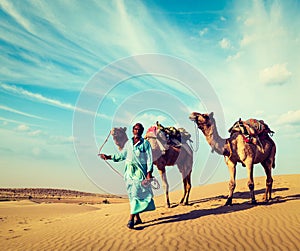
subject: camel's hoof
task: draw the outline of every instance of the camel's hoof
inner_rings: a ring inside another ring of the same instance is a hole
[[[184,206],[188,206],[190,204],[186,202],[181,202],[180,205]]]
[[[265,198],[264,197],[263,202],[266,204],[274,198]]]
[[[232,198],[228,198],[225,204],[225,206],[232,206]]]
[[[269,199],[264,197],[263,200],[264,203],[266,203],[270,200]]]
[[[257,201],[254,199],[252,199],[251,202],[252,205],[257,205]]]

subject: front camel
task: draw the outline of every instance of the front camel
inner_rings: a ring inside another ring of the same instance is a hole
[[[271,199],[272,187],[273,182],[272,175],[272,170],[275,166],[275,162],[276,146],[273,140],[269,137],[268,132],[264,134],[257,144],[247,142],[243,134],[237,131],[232,132],[229,138],[225,139],[221,138],[218,133],[213,113],[207,114],[203,114],[196,112],[190,114],[189,118],[196,123],[198,127],[203,133],[208,143],[212,148],[215,151],[219,154],[224,156],[225,162],[228,167],[230,175],[229,188],[229,194],[225,205],[232,205],[233,192],[236,186],[236,164],[240,163],[247,168],[248,185],[250,192],[251,203],[256,205],[256,201],[254,191],[253,166],[255,164],[261,163],[266,173],[266,188],[264,196],[264,200],[267,201]]]
[[[166,143],[165,135],[161,129],[162,125],[156,125],[149,128],[146,133],[145,137],[150,143],[152,148],[153,158],[153,162],[157,167],[160,174],[165,192],[167,207],[170,207],[169,192],[169,184],[167,179],[166,170],[166,166],[172,166],[177,165],[182,177],[183,187],[184,188],[183,195],[179,203],[182,205],[189,205],[189,197],[192,185],[191,184],[191,175],[193,164],[193,153],[191,149],[182,136],[181,141],[177,142],[178,146],[171,144]]]

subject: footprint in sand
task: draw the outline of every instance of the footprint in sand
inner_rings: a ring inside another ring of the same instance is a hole
[[[15,235],[17,236],[13,236],[5,239],[8,240],[13,239],[21,237],[21,235]]]

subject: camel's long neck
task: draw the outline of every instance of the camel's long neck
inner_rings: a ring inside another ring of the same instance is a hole
[[[214,121],[210,124],[212,125],[206,126],[206,125],[202,128],[201,129],[206,138],[206,139],[208,143],[212,148],[212,150],[216,151],[219,154],[223,155],[224,153],[226,141],[226,139],[221,138],[219,135],[215,124]]]
[[[124,147],[125,144],[128,140],[127,135],[126,137],[120,138],[115,138],[113,139],[115,143],[118,147],[119,150],[121,151]]]

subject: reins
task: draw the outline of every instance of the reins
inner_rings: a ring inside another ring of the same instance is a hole
[[[108,135],[105,140],[104,142],[99,149],[98,154],[101,154],[101,151],[104,146],[108,140],[111,133],[111,131],[109,131]]]
[[[160,189],[160,185],[158,181],[154,176],[153,178],[152,178],[148,181],[151,185],[153,189],[158,190],[156,189]],[[106,160],[104,160],[107,165],[116,173],[121,177],[123,178],[124,176],[119,172]],[[107,142],[111,133],[111,131],[110,131],[104,142],[99,149],[98,154],[99,155],[101,154],[101,150],[102,150],[104,146]]]
[[[106,160],[104,160],[107,165],[116,173],[123,178],[123,175],[119,172]],[[101,153],[101,151],[104,146],[107,142],[111,133],[111,131],[109,131],[109,133],[104,142],[99,149],[98,154],[99,156]]]
[[[123,175],[119,172],[106,160],[104,160],[107,165],[116,173],[121,177],[123,178]]]
[[[194,124],[195,128],[196,140],[196,147],[195,149],[190,141],[189,145],[193,152],[197,152],[199,148],[199,131],[196,121]]]

